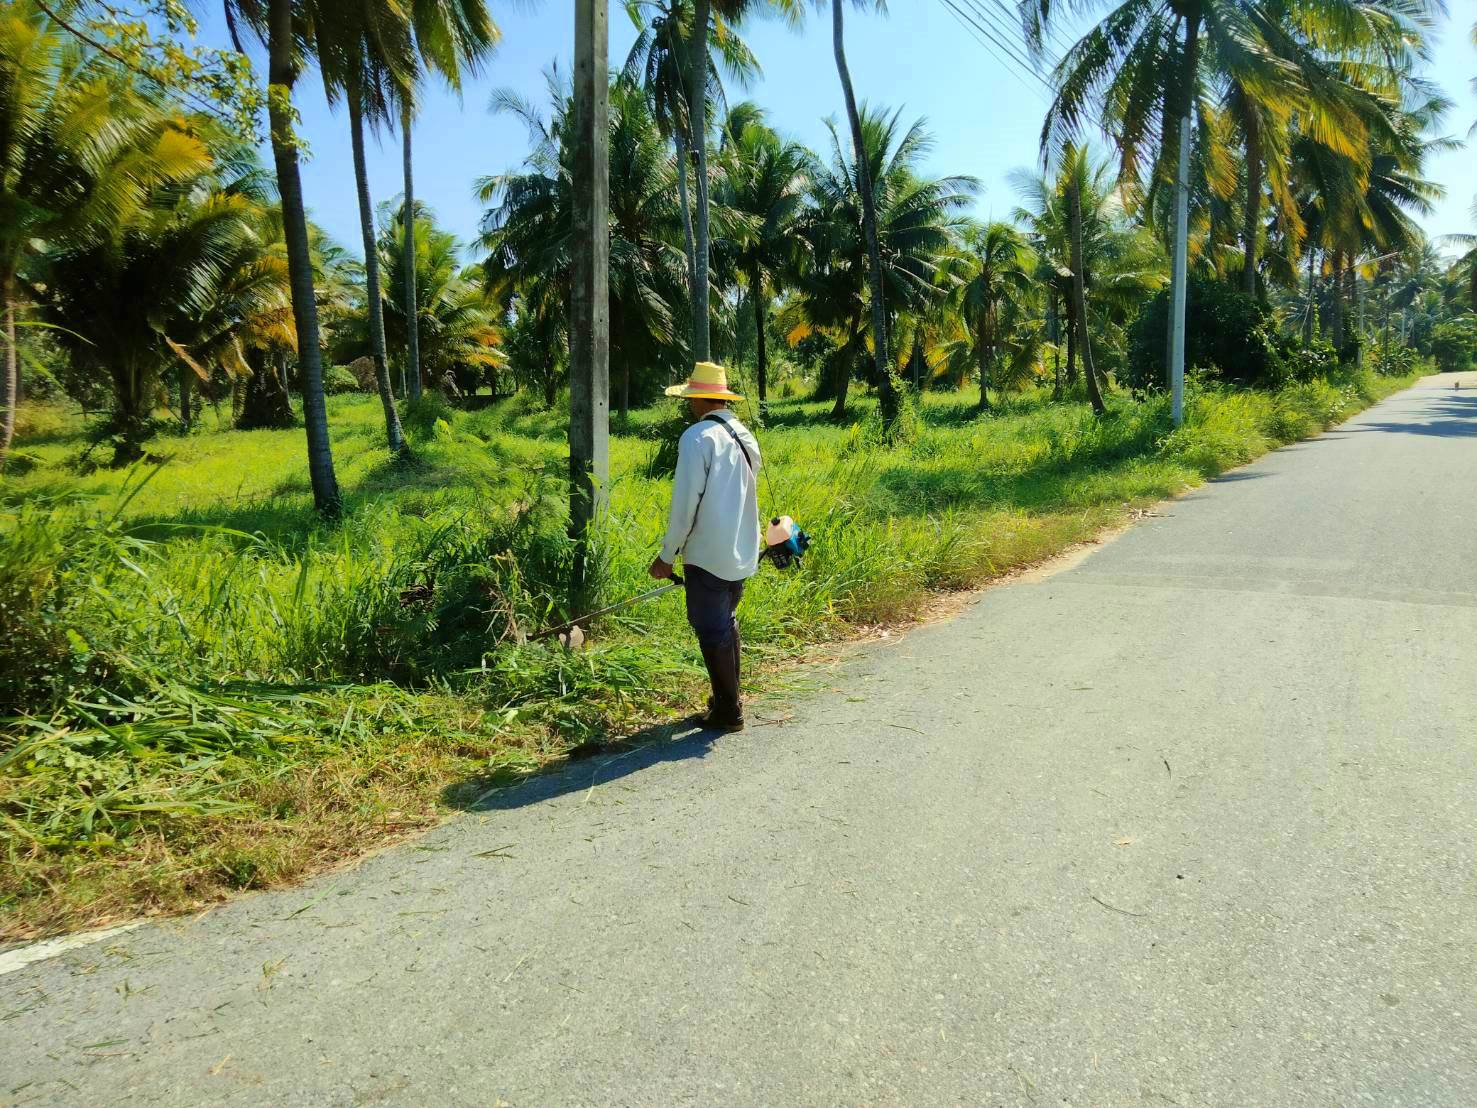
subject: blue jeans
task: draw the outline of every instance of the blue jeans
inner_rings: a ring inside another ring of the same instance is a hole
[[[737,626],[735,613],[744,591],[744,581],[731,582],[723,580],[697,566],[685,565],[684,570],[686,605],[688,620],[703,647],[722,648],[731,644]]]

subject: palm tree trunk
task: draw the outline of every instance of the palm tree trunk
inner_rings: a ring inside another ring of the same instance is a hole
[[[4,465],[14,434],[16,406],[18,402],[19,378],[19,365],[15,313],[16,285],[15,274],[7,270],[0,278],[0,297],[3,301],[4,321],[4,338],[6,346],[4,371],[0,376],[0,468]]]
[[[304,207],[290,97],[297,75],[293,54],[292,0],[269,0],[269,121],[288,257],[291,292],[303,383],[304,409],[310,479],[316,509],[327,516],[337,516],[343,503],[334,471],[327,421],[319,330],[306,214]]]
[[[1075,325],[1078,333],[1089,400],[1095,413],[1099,415],[1104,414],[1105,407],[1099,388],[1092,358],[1085,300],[1085,284],[1083,275],[1082,226],[1080,191],[1075,181],[1069,189],[1070,207],[1070,222]]]
[[[236,419],[236,429],[281,428],[291,427],[293,414],[285,383],[285,367],[279,368],[263,350],[247,351],[247,361],[252,374],[245,382],[240,411]]]
[[[1246,139],[1247,187],[1243,233],[1245,262],[1242,277],[1243,291],[1250,296],[1256,296],[1258,251],[1262,203],[1262,173],[1261,140],[1256,117],[1254,110],[1249,114]]]
[[[677,183],[683,230],[687,281],[689,296],[693,296],[696,284],[695,245],[692,215],[688,187],[688,165],[690,158],[690,143],[685,130],[679,127],[675,136]]]
[[[861,325],[860,320],[853,320],[846,343],[835,352],[835,399],[830,418],[838,420],[844,418],[846,411],[847,396],[852,375],[852,360],[855,356],[855,349],[858,339]]]
[[[1307,287],[1307,302],[1305,316],[1303,323],[1303,344],[1305,348],[1310,348],[1312,344],[1316,311],[1316,292],[1315,273],[1316,249],[1310,244],[1309,253]]]
[[[610,359],[612,365],[619,363],[620,374],[618,404],[618,415],[620,424],[624,426],[628,424],[630,408],[630,360],[626,353],[626,343],[622,341],[622,317],[617,300],[612,300],[609,311]]]
[[[402,394],[413,400],[419,399],[422,390],[418,331],[419,323],[417,300],[415,210],[412,149],[412,118],[410,106],[406,104],[402,110],[404,200],[404,217],[402,259],[407,336],[406,362],[403,371]]]
[[[1349,316],[1348,325],[1349,338],[1355,344],[1354,355],[1354,362],[1356,366],[1362,365],[1363,320],[1356,261],[1351,260],[1346,277],[1348,286],[1348,295],[1347,299]]]
[[[1062,393],[1061,337],[1059,319],[1059,305],[1055,282],[1049,286],[1050,290],[1047,295],[1045,324],[1047,337],[1053,348],[1053,385],[1052,400],[1060,400]]]
[[[986,324],[982,318],[980,325],[977,345],[980,382],[979,406],[980,412],[989,411],[991,406],[988,395],[989,375],[989,365],[993,352],[986,342]]]
[[[1329,313],[1332,317],[1332,328],[1334,328],[1334,350],[1342,361],[1344,357],[1344,251],[1334,251],[1334,279],[1328,284],[1329,298]]]
[[[182,430],[188,433],[191,429],[192,423],[191,382],[194,373],[182,360],[178,367],[179,412]]]
[[[1078,334],[1076,324],[1076,307],[1075,298],[1069,296],[1065,308],[1067,319],[1067,352],[1065,372],[1065,384],[1069,388],[1075,385],[1077,377],[1077,346]]]
[[[689,99],[690,135],[696,162],[692,299],[692,361],[710,361],[709,298],[709,212],[706,140],[707,135],[706,116],[708,77],[708,31],[710,20],[710,0],[695,0],[695,15],[690,48],[689,76],[690,88]]]
[[[140,365],[136,358],[123,357],[108,360],[108,369],[113,385],[116,422],[116,439],[112,463],[116,467],[130,464],[142,458],[144,453],[143,445],[151,435],[150,418],[152,414],[154,393],[146,389],[146,382],[153,379]]]
[[[366,302],[376,382],[385,416],[388,446],[392,455],[402,455],[406,450],[406,442],[398,414],[389,374],[380,283],[377,238],[369,189],[364,145],[362,97],[355,82],[351,82],[347,97],[351,126],[352,151],[362,237],[365,254]]]
[[[832,0],[833,30],[833,52],[842,89],[852,137],[864,236],[867,247],[873,342],[883,426],[888,429],[896,422],[900,408],[898,390],[890,361],[881,259],[873,187],[856,100],[845,54],[844,37],[843,0]]]
[[[766,317],[766,308],[762,278],[756,273],[751,280],[751,300],[753,300],[756,331],[756,358],[758,399],[761,415],[767,402],[767,353],[765,331]]]

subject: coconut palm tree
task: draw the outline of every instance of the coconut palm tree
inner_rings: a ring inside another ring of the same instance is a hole
[[[1165,283],[1164,255],[1148,230],[1126,221],[1121,197],[1109,163],[1092,161],[1083,147],[1068,145],[1052,174],[1016,170],[1009,178],[1021,202],[1011,217],[1028,231],[1028,239],[1041,263],[1037,278],[1046,284],[1048,328],[1054,332],[1059,319],[1066,338],[1066,384],[1073,385],[1082,351],[1080,320],[1084,317],[1091,327],[1123,326],[1135,316],[1140,306]],[[1084,315],[1080,311],[1075,279],[1079,268],[1073,260],[1072,194],[1075,187],[1080,215],[1080,241]]]
[[[316,25],[319,35],[317,54],[330,106],[341,97],[347,104],[366,283],[366,309],[375,378],[384,413],[388,445],[391,455],[405,455],[408,449],[390,381],[382,308],[377,240],[365,152],[365,124],[381,128],[392,118],[396,89],[407,84],[414,61],[411,30],[400,9],[376,5],[347,6],[341,18]]]
[[[235,425],[238,429],[289,428],[295,420],[289,396],[289,361],[297,356],[296,333],[289,287],[285,316],[278,320],[262,320],[251,327],[242,343],[250,375],[241,380],[238,373],[239,393]],[[317,310],[325,333],[336,339],[348,330],[366,323],[362,303],[362,265],[316,224],[308,224],[310,261],[313,275]],[[288,274],[284,216],[279,203],[258,206],[253,221],[268,249],[268,258],[280,273]]]
[[[709,264],[710,244],[707,144],[711,65],[708,42],[715,24],[736,26],[763,3],[784,14],[792,24],[798,23],[802,10],[802,0],[693,0],[693,24],[688,36],[687,92],[688,126],[694,165],[693,254],[691,301],[693,316],[691,359],[701,361],[710,359],[710,332]]]
[[[462,265],[462,245],[453,234],[437,226],[432,213],[421,204],[414,213],[417,224],[415,268],[408,281],[402,272],[405,210],[401,204],[387,220],[377,248],[387,277],[384,304],[387,334],[392,342],[403,342],[411,329],[411,310],[405,294],[406,288],[414,288],[416,329],[423,331],[421,349],[423,369],[430,380],[445,387],[448,382],[459,392],[470,392],[491,378],[495,389],[495,374],[505,362],[498,308],[482,287],[480,271]]]
[[[244,350],[280,342],[290,300],[288,275],[280,253],[265,233],[271,222],[263,217],[265,191],[247,150],[231,160],[205,161],[193,182],[175,181],[157,191],[150,204],[109,237],[57,246],[50,254],[45,277],[46,312],[74,365],[95,368],[111,382],[117,438],[115,463],[128,462],[140,457],[153,410],[164,395],[167,369],[178,369],[181,419],[189,426],[191,376],[207,381],[217,366],[233,376],[249,372]],[[183,126],[176,141],[192,140],[209,149],[208,136]],[[245,173],[232,173],[232,164],[245,165]]]
[[[979,407],[982,412],[990,409],[989,390],[991,369],[1005,353],[1012,334],[1021,330],[1024,303],[1033,286],[1035,260],[1023,234],[1015,226],[997,221],[984,226],[972,226],[965,229],[961,249],[946,264],[945,271],[956,283],[950,298],[969,328],[971,351],[978,367],[980,387]]]
[[[1345,303],[1357,286],[1351,283],[1358,258],[1409,252],[1418,248],[1425,238],[1411,213],[1426,215],[1444,190],[1421,176],[1423,163],[1430,155],[1451,148],[1451,140],[1430,135],[1449,107],[1447,99],[1416,83],[1407,90],[1410,94],[1426,91],[1425,101],[1412,100],[1408,107],[1389,101],[1380,102],[1378,126],[1369,129],[1366,148],[1356,157],[1345,157],[1307,134],[1298,134],[1291,143],[1293,171],[1299,188],[1303,222],[1308,226],[1308,315],[1305,320],[1304,339],[1311,342],[1312,306],[1317,302],[1316,279],[1325,269],[1329,278],[1326,313],[1319,317],[1327,325],[1336,349],[1344,349],[1347,336]]]
[[[54,248],[95,243],[132,219],[158,187],[190,178],[210,162],[209,151],[173,126],[170,117],[135,89],[130,75],[76,43],[41,7],[26,0],[16,0],[0,20],[0,153],[0,306],[4,322],[5,362],[0,377],[0,465],[11,443],[20,382],[16,320],[26,268],[37,260],[39,243]]]
[[[1379,131],[1382,101],[1400,95],[1398,72],[1425,57],[1425,44],[1415,20],[1392,23],[1363,0],[1314,12],[1298,0],[1263,0],[1247,11],[1268,51],[1293,79],[1274,95],[1247,83],[1239,72],[1225,76],[1220,102],[1229,134],[1202,129],[1196,145],[1220,148],[1223,156],[1199,159],[1221,171],[1210,181],[1215,201],[1230,201],[1235,188],[1241,195],[1241,284],[1247,295],[1256,295],[1264,212],[1269,202],[1283,240],[1296,244],[1304,232],[1292,179],[1290,141],[1302,131],[1337,155],[1358,160],[1366,155],[1371,131]],[[1240,180],[1232,181],[1225,155],[1238,146],[1242,152]],[[1349,27],[1340,26],[1344,15],[1353,20]],[[1418,5],[1405,5],[1407,12],[1415,12]]]
[[[632,396],[680,371],[683,363],[674,312],[683,307],[684,283],[678,209],[673,200],[673,162],[643,94],[619,78],[611,87],[609,165],[611,366],[619,375],[619,402],[622,415],[627,415]],[[528,125],[533,149],[522,171],[483,179],[478,184],[479,195],[490,206],[484,217],[480,244],[489,253],[483,267],[490,292],[504,298],[528,292],[531,284],[557,280],[562,300],[567,300],[572,263],[573,196],[569,165],[573,155],[562,139],[571,125],[570,91],[555,70],[548,82],[553,111],[547,116],[535,106],[506,91],[494,95],[494,110],[514,113]]]
[[[1449,237],[1449,241],[1454,245],[1466,247],[1466,251],[1451,268],[1452,276],[1465,283],[1470,310],[1477,311],[1477,234],[1457,234]],[[1477,224],[1477,201],[1474,201],[1470,214],[1473,224]]]
[[[871,338],[874,355],[877,336],[887,334],[888,319],[879,332],[872,309],[881,298],[893,314],[919,308],[944,294],[935,281],[945,256],[965,224],[962,214],[979,187],[971,177],[924,178],[918,173],[918,163],[931,142],[921,119],[904,130],[899,111],[886,115],[861,106],[861,147],[843,141],[834,122],[830,123],[831,161],[812,164],[809,203],[798,227],[805,249],[804,263],[794,281],[795,292],[781,314],[783,330],[792,344],[815,332],[831,338],[835,418],[843,417],[854,363]],[[860,182],[869,180],[876,217],[883,292],[874,293]],[[880,377],[873,378],[880,391],[893,383],[897,368],[890,357]],[[866,325],[870,313],[875,323],[869,334]]]
[[[731,110],[725,123],[719,154],[718,203],[729,214],[733,232],[716,243],[730,265],[745,280],[755,319],[757,351],[757,389],[761,410],[767,399],[767,366],[766,335],[770,297],[779,290],[798,262],[796,231],[806,202],[811,156],[803,146],[783,139],[765,124],[763,111],[747,102]]]
[[[675,145],[677,185],[682,220],[689,295],[695,283],[695,245],[692,212],[688,189],[688,170],[695,144],[688,111],[690,39],[694,18],[692,4],[685,0],[631,0],[626,10],[638,32],[621,73],[625,79],[644,89],[659,129]],[[759,65],[751,50],[720,14],[710,21],[708,89],[720,104],[726,104],[722,75],[746,88],[759,73]]]
[[[325,14],[343,13],[342,7],[301,0],[225,0],[230,20],[250,27],[268,49],[269,129],[283,218],[304,402],[304,422],[307,440],[310,482],[318,512],[336,517],[343,504],[334,469],[327,420],[318,311],[315,294],[308,220],[303,198],[292,95],[307,58],[308,45],[318,41],[316,27]]]
[[[969,329],[951,296],[939,295],[895,314],[890,330],[899,377],[920,393],[933,378],[942,376],[957,390],[974,370],[973,347]],[[945,273],[940,275],[940,283],[947,292],[953,280]]]
[[[883,265],[878,225],[877,204],[869,160],[861,155],[865,145],[861,113],[856,98],[845,53],[843,0],[831,0],[833,54],[842,89],[852,144],[855,154],[856,190],[860,198],[862,231],[866,252],[873,348],[884,428],[889,428],[895,423],[900,411],[900,398],[889,349]],[[872,0],[879,11],[884,0]],[[866,0],[855,0],[860,7]]]
[[[496,49],[502,35],[483,0],[408,0],[410,22],[423,73],[436,73],[459,95],[465,79],[477,75]],[[413,79],[403,82],[399,92],[404,190],[403,208],[414,211],[416,206],[413,171],[413,123],[421,80]],[[421,394],[419,326],[411,326],[407,332],[407,351],[403,384],[412,400]],[[409,278],[416,268],[409,261],[416,256],[416,219],[402,220],[404,233],[402,271]],[[411,320],[420,318],[415,303],[416,288],[413,281],[404,288]]]
[[[1202,132],[1200,178],[1206,179],[1215,165],[1226,168],[1225,151],[1212,141],[1216,94],[1229,87],[1276,112],[1309,105],[1308,90],[1297,60],[1279,53],[1281,23],[1266,18],[1267,5],[1249,5],[1240,0],[1087,0],[1071,5],[1052,4],[1051,0],[1019,0],[1030,46],[1040,56],[1065,12],[1107,11],[1103,19],[1067,51],[1056,67],[1056,94],[1043,128],[1043,149],[1052,154],[1079,135],[1085,122],[1094,115],[1120,152],[1120,180],[1133,196],[1143,194],[1146,163],[1154,185],[1173,183],[1175,316],[1183,323],[1185,273],[1189,248],[1188,213],[1190,150],[1197,118]],[[1315,56],[1324,51],[1357,62],[1384,53],[1403,52],[1407,41],[1419,39],[1439,0],[1390,4],[1382,0],[1269,0]],[[1325,128],[1324,141],[1338,141],[1337,128]]]

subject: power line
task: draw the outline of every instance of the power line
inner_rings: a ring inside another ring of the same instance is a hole
[[[1057,53],[1064,56],[1074,43],[1070,41],[1057,23],[1048,23],[1045,27],[1046,41]],[[999,10],[1008,24],[1012,25],[1018,30],[1023,30],[1018,11],[1014,10],[1003,0],[988,0],[991,6]]]
[[[991,38],[1014,59],[1023,70],[1048,88],[1050,84],[1040,75],[1035,61],[1027,56],[1024,49],[1024,43],[1017,44],[1016,37],[1022,33],[1020,26],[1007,18],[1002,24],[999,16],[985,9],[979,0],[961,0],[978,18],[987,22],[992,30]]]
[[[957,20],[963,24],[996,60],[1002,60],[996,50],[1004,50],[1016,67],[1012,74],[1019,76],[1022,72],[1040,84],[1048,94],[1048,103],[1054,102],[1059,90],[1053,81],[1043,77],[1035,65],[1021,54],[1020,48],[1001,38],[1007,39],[1020,29],[1004,30],[999,23],[999,15],[985,10],[983,5],[987,3],[1013,22],[1012,13],[1004,0],[939,0],[952,10]],[[1099,109],[1083,104],[1082,116],[1085,122],[1094,126],[1105,135],[1109,134]],[[1065,56],[1077,43],[1068,44],[1059,28],[1050,28],[1047,33],[1047,42]],[[955,4],[964,4],[978,17],[990,23],[988,31],[974,18],[959,9]],[[986,42],[982,35],[987,35],[990,41]]]
[[[968,4],[971,0],[938,0],[997,62],[1001,63],[1026,89],[1039,94],[1039,90],[1031,84],[1029,79],[1033,78],[1049,91],[1050,87],[1037,72],[1014,53],[1008,43],[999,37],[999,32],[993,27],[987,28],[960,7],[960,3]]]

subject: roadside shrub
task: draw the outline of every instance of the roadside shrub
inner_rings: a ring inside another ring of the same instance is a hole
[[[1221,381],[1247,387],[1272,388],[1285,378],[1275,339],[1275,327],[1268,307],[1221,280],[1192,276],[1189,283],[1186,317],[1186,366],[1214,372]],[[1152,392],[1167,387],[1166,344],[1170,313],[1170,290],[1166,286],[1149,301],[1129,331],[1128,385],[1137,393]]]
[[[1431,351],[1440,372],[1455,372],[1470,368],[1477,360],[1477,317],[1469,315],[1439,324],[1432,330]]]
[[[1279,353],[1287,379],[1293,382],[1305,382],[1329,376],[1337,372],[1339,368],[1338,356],[1332,346],[1325,339],[1317,338],[1311,346],[1303,346],[1300,339],[1284,336],[1279,343]]]
[[[4,643],[7,657],[0,667],[0,717],[21,711],[46,694],[62,673],[69,671],[70,648],[65,633],[65,602],[56,605],[57,579],[61,573],[67,546],[75,537],[68,528],[49,526],[49,511],[41,505],[29,504],[20,507],[0,544],[0,642]]]
[[[356,391],[372,393],[377,391],[378,385],[374,359],[368,355],[364,355],[357,358],[343,367],[354,375],[356,383]]]
[[[1377,346],[1371,349],[1368,361],[1372,371],[1385,376],[1403,377],[1415,372],[1419,364],[1419,356],[1416,351],[1404,345],[1384,350]]]
[[[434,390],[425,390],[418,398],[407,401],[400,410],[401,422],[405,429],[421,436],[432,436],[438,422],[454,425],[457,411],[443,394]]]
[[[323,369],[323,379],[325,394],[332,395],[360,391],[360,384],[353,371],[348,366],[330,366]]]

